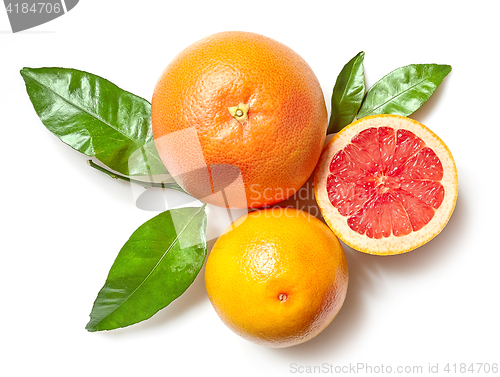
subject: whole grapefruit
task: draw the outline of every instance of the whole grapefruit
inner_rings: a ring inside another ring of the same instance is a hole
[[[324,98],[319,82],[308,64],[290,48],[268,37],[248,32],[232,32],[214,34],[193,44],[176,56],[163,72],[155,88],[152,103],[152,127],[156,147],[163,162],[178,184],[193,196],[211,204],[228,207],[253,208],[271,205],[286,199],[302,186],[313,172],[324,144],[328,119]]]
[[[295,209],[275,207],[251,212],[236,220],[215,243],[206,263],[205,280],[208,296],[219,317],[233,331],[247,340],[269,347],[287,347],[302,343],[313,338],[329,325],[342,307],[347,292],[348,271],[345,255],[337,238],[323,222],[306,212]]]

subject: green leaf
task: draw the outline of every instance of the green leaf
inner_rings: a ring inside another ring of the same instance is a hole
[[[331,102],[331,115],[327,133],[328,134],[337,132],[353,121],[361,105],[366,90],[365,85],[363,62],[365,54],[364,52],[360,52],[345,65],[337,78],[333,91]]]
[[[24,79],[29,96],[36,112],[47,129],[68,145],[90,157],[95,157],[113,170],[126,175],[155,175],[168,173],[159,157],[154,144],[150,125],[151,107],[148,101],[123,90],[105,79],[89,73],[73,69],[57,68],[23,68],[20,73]]]
[[[444,79],[452,70],[451,66],[447,65],[427,64],[414,64],[396,69],[384,77],[372,86],[369,90],[358,114],[358,118],[378,114],[391,114],[407,116],[413,113],[427,101]]]
[[[149,318],[182,294],[192,283],[203,265],[206,255],[206,216],[205,205],[199,208],[184,208],[165,211],[140,226],[123,246],[110,270],[104,286],[100,291],[94,303],[86,329],[90,331],[110,330],[131,325]]]

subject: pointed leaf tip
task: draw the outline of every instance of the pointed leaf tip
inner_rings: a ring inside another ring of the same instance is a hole
[[[358,118],[378,114],[393,114],[405,116],[409,116],[423,105],[432,95],[452,69],[450,65],[426,64],[413,64],[396,69],[391,72],[372,86],[366,95],[358,114]]]
[[[27,91],[35,110],[45,127],[62,141],[85,155],[96,158],[113,170],[128,176],[138,175],[147,176],[168,173],[157,153],[150,128],[151,106],[149,102],[122,89],[107,80],[84,71],[62,68],[30,68],[24,67],[20,72],[25,82]]]
[[[110,270],[104,286],[100,291],[94,303],[86,329],[91,332],[114,329],[131,325],[149,318],[181,295],[192,283],[203,266],[207,251],[206,236],[206,218],[205,206],[192,208],[190,207],[165,211],[140,226],[123,246]]]
[[[347,125],[351,123],[355,117],[362,103],[366,90],[365,83],[363,62],[365,54],[362,50],[345,65],[338,76],[333,90],[331,102],[331,114],[327,133],[334,133],[339,131]]]

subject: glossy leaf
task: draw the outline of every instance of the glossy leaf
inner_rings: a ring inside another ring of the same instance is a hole
[[[370,115],[381,114],[393,114],[407,116],[411,114],[421,107],[430,97],[441,83],[446,76],[450,73],[452,68],[448,65],[426,64],[414,64],[396,69],[384,77],[372,86],[367,93],[357,117],[360,118]]]
[[[168,173],[159,157],[154,144],[150,125],[151,107],[148,101],[123,90],[107,80],[92,74],[74,69],[56,68],[23,68],[20,73],[24,79],[29,96],[36,112],[47,129],[68,145],[90,157],[95,157],[110,168],[124,175],[155,175]]]
[[[203,265],[206,255],[206,215],[205,206],[198,208],[184,208],[165,211],[140,226],[123,246],[111,268],[104,286],[100,291],[94,303],[86,329],[90,331],[110,330],[131,325],[149,318],[182,294],[192,283]]]
[[[331,115],[327,134],[338,132],[347,125],[352,122],[359,110],[366,90],[365,84],[363,63],[365,52],[360,52],[345,65],[337,78],[333,91],[331,102]]]

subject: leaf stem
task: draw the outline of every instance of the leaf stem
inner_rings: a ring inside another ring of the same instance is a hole
[[[182,189],[177,183],[154,182],[150,182],[137,180],[121,175],[112,172],[108,170],[103,167],[96,164],[91,160],[87,160],[88,165],[97,170],[109,176],[114,179],[119,179],[131,183],[137,184],[145,188],[154,188],[152,187],[160,188],[164,188],[173,189],[187,194],[187,192]]]

